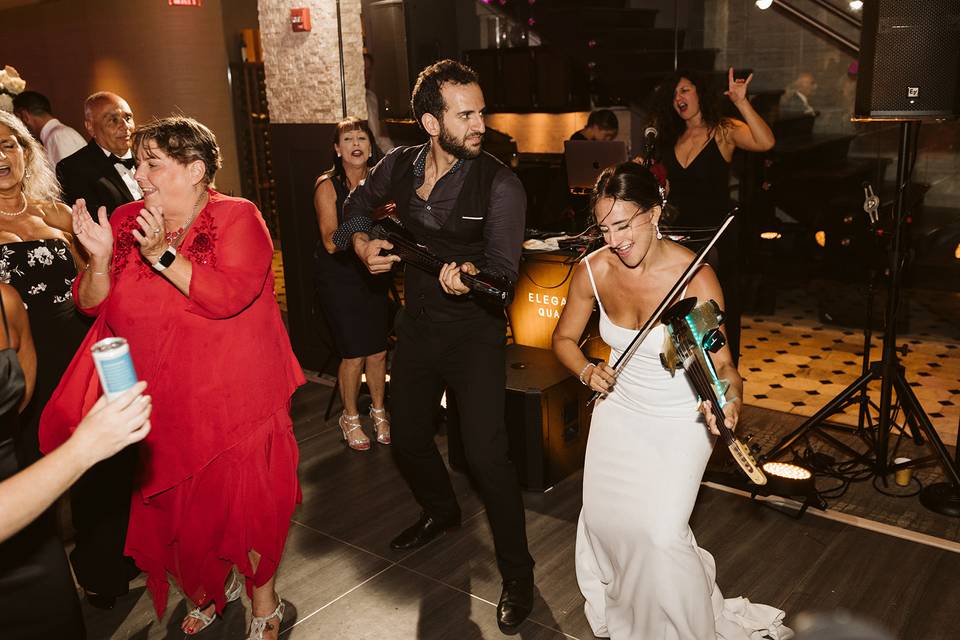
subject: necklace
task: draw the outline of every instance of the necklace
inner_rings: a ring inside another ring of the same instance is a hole
[[[28,207],[28,203],[25,196],[21,191],[20,195],[23,200],[23,206],[19,210],[15,212],[11,212],[0,210],[0,214],[10,217],[15,217],[20,215],[24,213]]]
[[[189,229],[202,208],[201,204],[207,191],[203,190],[200,194],[195,205],[193,213],[186,224],[174,231],[166,232],[165,235],[165,239],[170,246],[177,247],[179,242]]]

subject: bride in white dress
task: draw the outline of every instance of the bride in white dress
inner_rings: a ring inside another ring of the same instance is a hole
[[[594,408],[584,467],[583,500],[576,541],[576,573],[585,601],[585,613],[596,637],[642,640],[786,640],[794,635],[783,623],[784,612],[769,606],[750,603],[746,598],[724,599],[715,582],[715,562],[709,553],[698,547],[688,523],[717,431],[698,411],[698,398],[682,371],[673,376],[659,362],[665,334],[662,324],[651,332],[615,382],[610,364],[591,365],[577,345],[595,304],[599,305],[601,337],[611,348],[610,363],[621,354],[694,257],[689,250],[660,236],[658,224],[662,214],[662,191],[650,171],[632,162],[604,171],[595,188],[592,208],[607,246],[584,259],[574,273],[566,305],[553,337],[553,347],[558,359],[592,389],[607,394]],[[730,381],[729,402],[724,408],[729,428],[735,427],[741,406],[742,381],[725,346],[713,358],[719,377]],[[723,294],[712,268],[702,267],[681,297],[695,296],[700,300],[714,299],[723,307]]]

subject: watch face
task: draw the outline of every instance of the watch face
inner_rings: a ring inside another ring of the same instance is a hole
[[[176,257],[175,253],[167,249],[160,257],[158,261],[164,268],[169,267],[174,261]]]

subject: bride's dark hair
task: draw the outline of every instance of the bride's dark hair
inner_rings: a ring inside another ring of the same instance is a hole
[[[663,211],[660,218],[663,223],[673,216],[673,208],[666,204],[664,192],[657,179],[649,169],[635,162],[628,161],[608,168],[601,173],[594,187],[591,197],[590,206],[592,212],[595,208],[597,203],[603,197],[632,202],[646,210],[656,205],[660,205]]]

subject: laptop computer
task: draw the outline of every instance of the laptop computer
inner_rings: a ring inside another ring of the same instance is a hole
[[[627,153],[626,144],[620,140],[606,141],[568,140],[563,143],[567,170],[568,186],[571,190],[582,191],[592,190],[598,177],[604,169],[627,161]]]

